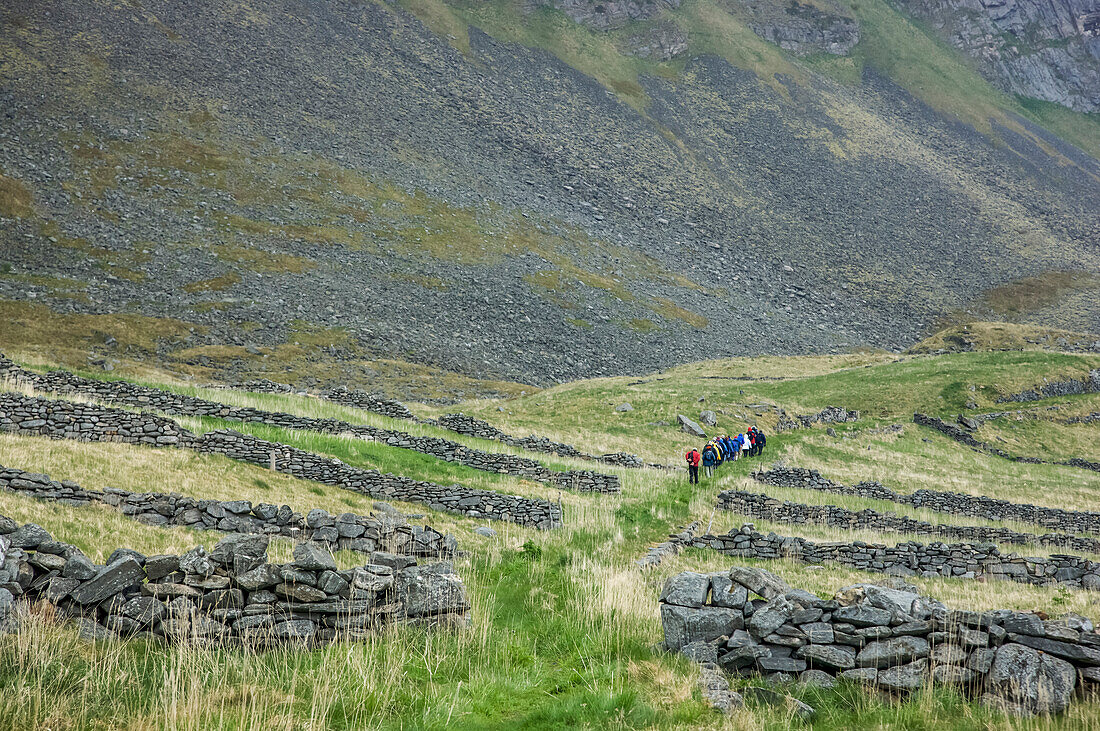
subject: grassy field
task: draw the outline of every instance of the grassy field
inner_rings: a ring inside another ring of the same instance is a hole
[[[985,524],[885,503],[761,485],[748,477],[749,470],[781,458],[846,483],[875,478],[898,490],[949,489],[1047,505],[1091,509],[1100,503],[1100,474],[1049,465],[1022,465],[975,452],[907,421],[917,407],[947,417],[973,398],[985,409],[998,394],[1096,367],[1096,357],[1031,352],[902,357],[872,353],[822,358],[750,359],[696,364],[641,378],[581,382],[503,401],[469,402],[460,407],[514,433],[539,432],[590,450],[624,448],[678,465],[682,446],[699,441],[649,422],[715,408],[725,430],[775,419],[774,407],[807,414],[833,402],[863,411],[861,421],[836,427],[836,438],[817,427],[773,435],[765,458],[738,462],[695,487],[682,471],[622,470],[622,496],[562,494],[567,527],[550,533],[494,522],[494,539],[472,533],[481,522],[404,503],[398,507],[457,537],[464,552],[455,562],[473,601],[470,626],[449,632],[397,626],[365,642],[309,652],[287,649],[263,652],[163,646],[145,641],[88,644],[44,609],[36,610],[21,634],[0,639],[0,729],[363,729],[456,728],[785,729],[805,724],[782,709],[750,707],[728,719],[710,711],[700,700],[691,663],[650,649],[661,637],[657,597],[665,578],[684,570],[724,571],[735,561],[712,551],[690,550],[644,572],[634,563],[649,547],[691,520],[710,521],[717,492],[736,487],[801,502],[896,511],[935,522]],[[372,499],[219,457],[121,444],[88,444],[0,434],[0,464],[43,472],[93,488],[176,491],[197,497],[238,498],[334,511],[370,512]],[[1009,719],[939,688],[897,703],[845,685],[834,691],[790,690],[820,711],[813,728],[1017,729],[1100,728],[1100,703],[1087,698],[1057,719]],[[0,514],[36,522],[100,560],[119,544],[154,554],[214,543],[219,534],[145,526],[106,508],[72,508],[0,492]],[[557,491],[508,477],[492,475],[359,440],[206,419],[184,419],[190,429],[234,428],[337,457],[346,462],[436,481],[556,499]],[[922,590],[955,606],[1075,611],[1100,621],[1100,604],[1087,592],[949,579],[912,579]],[[302,397],[199,390],[176,383],[173,389],[239,404],[454,437],[444,432]],[[757,563],[820,595],[876,576],[830,565],[821,570],[782,560]],[[719,511],[713,518],[715,532],[754,521],[760,529],[821,540],[855,538],[890,544],[908,536],[774,524]],[[1036,421],[1051,433],[1051,448],[1063,452],[1094,446],[1100,429]],[[1092,408],[1088,396],[1057,400],[1068,413]],[[1040,547],[1004,546],[1004,550],[1042,556]],[[291,546],[276,540],[272,554],[284,559]],[[876,428],[898,421],[901,433],[875,433]],[[612,407],[629,400],[636,411],[619,415]],[[497,443],[462,439],[481,448],[508,449]],[[345,567],[361,562],[361,555],[339,555]],[[592,465],[555,458],[556,468]],[[744,376],[782,380],[728,380]]]

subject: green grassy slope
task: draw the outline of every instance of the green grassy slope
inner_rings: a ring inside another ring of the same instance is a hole
[[[706,407],[766,399],[794,413],[836,400],[864,409],[861,421],[838,427],[838,438],[817,427],[774,436],[765,459],[740,461],[699,486],[688,485],[683,473],[622,469],[622,496],[564,495],[567,526],[549,533],[494,522],[495,539],[471,533],[478,521],[403,504],[438,529],[455,533],[465,554],[455,562],[472,595],[472,624],[452,633],[397,626],[365,643],[307,652],[287,649],[260,653],[198,648],[170,648],[143,641],[88,645],[44,609],[36,612],[20,635],[0,638],[0,727],[85,729],[524,728],[786,729],[797,723],[782,710],[752,707],[727,720],[705,708],[696,692],[694,671],[687,661],[649,650],[661,638],[656,599],[665,578],[685,569],[722,571],[733,560],[708,551],[688,551],[643,574],[633,562],[671,530],[694,519],[709,522],[716,493],[735,486],[802,502],[827,502],[829,496],[771,489],[747,479],[749,470],[777,459],[817,468],[837,480],[878,479],[899,489],[947,488],[1064,507],[1093,508],[1100,496],[1100,474],[1040,465],[1020,465],[976,453],[908,423],[899,435],[868,431],[918,406],[945,415],[954,408],[957,384],[1013,389],[1054,373],[1069,374],[1095,366],[1097,358],[1053,353],[976,353],[916,358],[872,355],[711,362],[684,367],[639,380],[615,379],[570,384],[530,397],[463,406],[509,429],[521,424],[586,445],[633,443],[649,456],[675,456],[685,440],[670,430],[656,431],[644,423],[666,412],[612,415],[609,404],[630,398],[638,411],[700,407],[696,394],[707,393]],[[42,471],[92,487],[171,489],[196,496],[241,498],[340,511],[369,512],[370,498],[216,457],[118,444],[89,444],[0,435],[0,463]],[[956,729],[1004,727],[1010,720],[943,690],[928,691],[899,704],[844,685],[834,692],[790,689],[820,711],[813,728]],[[144,526],[111,511],[51,505],[0,492],[0,513],[34,521],[99,558],[120,543],[151,553],[214,543],[217,535]],[[1091,594],[997,582],[982,584],[955,579],[913,579],[924,591],[956,606],[1032,608],[1055,613],[1071,610],[1100,619]],[[355,464],[380,465],[430,480],[481,480],[484,488],[533,493],[542,489],[331,437],[262,429],[256,433],[298,443]],[[815,571],[786,561],[759,564],[820,595],[873,576],[833,566]],[[227,401],[261,403],[302,414],[372,417],[311,399],[215,392]],[[1061,718],[1013,722],[1016,729],[1092,728],[1100,726],[1100,703],[1084,698]],[[762,528],[815,539],[855,537],[889,543],[904,537],[759,523]],[[1097,435],[1048,422],[1063,448],[1075,449]],[[765,366],[782,381],[721,381]],[[714,517],[715,530],[737,527],[744,519],[725,512]],[[852,508],[890,506],[846,499],[833,503]],[[1084,397],[1067,397],[1060,405],[1078,410]],[[273,553],[282,557],[290,547],[280,540]],[[350,566],[362,557],[341,555],[340,563]],[[190,421],[189,426],[210,428],[214,421]],[[931,520],[936,514],[900,510]],[[590,465],[555,459],[559,466]]]

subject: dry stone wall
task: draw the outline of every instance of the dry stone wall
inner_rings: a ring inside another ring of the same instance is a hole
[[[367,554],[380,551],[403,555],[441,557],[454,555],[458,543],[453,536],[442,534],[429,527],[411,524],[401,516],[389,514],[377,516],[348,513],[333,515],[322,509],[312,509],[304,516],[287,506],[238,500],[231,501],[201,500],[176,493],[135,492],[109,487],[101,491],[86,489],[70,481],[55,481],[46,475],[0,466],[0,488],[38,499],[73,506],[96,504],[112,507],[140,522],[156,526],[172,525],[202,530],[216,530],[231,533],[262,534],[315,542],[330,550],[352,550]]]
[[[546,529],[561,525],[561,508],[550,501],[525,498],[456,485],[446,486],[347,465],[336,459],[317,455],[285,445],[226,430],[203,434],[193,448],[201,452],[221,454],[239,460],[267,466],[275,454],[275,469],[280,472],[366,494],[376,498],[423,503],[434,509],[480,518],[496,519]]]
[[[998,398],[996,403],[1023,402],[1029,402],[1058,397],[1091,393],[1100,393],[1100,369],[1092,369],[1087,376],[1080,379],[1070,379],[1045,383],[1023,391]]]
[[[77,620],[84,636],[97,639],[115,636],[153,636],[172,641],[208,644],[244,644],[264,646],[289,642],[312,645],[357,638],[397,622],[454,623],[464,621],[469,606],[464,585],[447,562],[419,566],[414,558],[376,551],[366,566],[340,571],[330,553],[310,542],[297,545],[292,563],[274,564],[267,562],[268,536],[235,534],[223,539],[209,553],[200,546],[182,555],[145,556],[128,548],[115,551],[104,566],[95,564],[73,546],[55,540],[45,529],[33,524],[21,525],[0,515],[0,622],[11,628],[15,605],[44,601],[54,606],[59,616]]]
[[[456,485],[447,486],[345,465],[338,460],[226,430],[196,436],[165,417],[124,411],[98,405],[46,399],[8,392],[0,394],[0,431],[90,441],[115,441],[166,447],[184,447],[202,452],[219,454],[269,467],[274,453],[276,470],[298,477],[334,485],[382,499],[393,499],[426,504],[433,508],[475,517],[503,520],[545,529],[562,525],[561,507],[545,500],[530,499]]]
[[[600,462],[621,467],[640,467],[645,466],[642,460],[635,455],[622,452],[606,454],[600,456],[584,453],[571,445],[555,442],[547,438],[533,435],[526,437],[515,437],[507,434],[485,421],[461,413],[445,415],[431,423],[460,434],[496,441],[529,451]]]
[[[1048,557],[1025,557],[1010,553],[1002,554],[995,544],[975,542],[950,543],[934,542],[926,544],[912,541],[890,546],[859,541],[849,542],[814,542],[803,538],[760,533],[749,523],[724,535],[704,535],[692,538],[688,546],[713,549],[732,556],[763,559],[793,558],[811,564],[836,563],[866,571],[885,573],[897,576],[953,577],[957,578],[1007,580],[1036,585],[1056,585],[1100,591],[1100,564],[1079,556],[1054,554]]]
[[[1074,511],[1011,502],[988,497],[922,489],[909,494],[901,494],[876,482],[864,482],[846,486],[832,481],[813,470],[776,465],[769,471],[752,473],[757,481],[777,486],[809,489],[906,504],[943,513],[995,520],[1009,520],[1031,523],[1066,533],[1100,533],[1100,512]]]
[[[870,509],[855,511],[831,505],[810,505],[778,500],[765,494],[732,490],[719,493],[717,507],[750,517],[788,524],[818,524],[850,530],[867,530],[943,537],[968,541],[1044,545],[1100,554],[1100,539],[1058,533],[1039,535],[1014,531],[1005,528],[936,524],[903,516],[883,513]]]
[[[682,653],[709,669],[733,676],[760,677],[829,686],[839,677],[892,693],[909,693],[929,684],[957,688],[980,701],[1018,713],[1056,713],[1067,709],[1076,689],[1095,688],[1100,680],[1100,635],[1089,620],[1076,614],[1049,621],[1044,615],[1009,610],[955,611],[899,582],[891,586],[858,584],[840,589],[831,600],[789,586],[779,577],[762,569],[736,566],[729,571],[707,574],[688,572],[669,578],[660,597],[662,624],[667,650]],[[740,705],[741,697],[720,681],[711,701],[724,711]]]
[[[339,388],[326,391],[322,394],[322,398],[344,405],[358,408],[392,418],[411,420],[416,420],[415,415],[401,402],[372,393],[355,389]]]
[[[59,370],[41,374],[21,368],[0,355],[0,377],[27,384],[38,390],[66,395],[77,395],[119,405],[153,410],[168,414],[198,417],[210,417],[250,423],[261,423],[282,428],[333,434],[344,434],[426,454],[439,459],[494,473],[507,474],[538,481],[564,489],[586,492],[614,493],[622,490],[618,476],[583,470],[561,472],[550,469],[531,459],[514,455],[481,451],[443,438],[416,436],[403,432],[364,425],[355,425],[335,419],[301,417],[289,414],[229,405],[120,381],[97,381]]]
[[[1051,462],[1032,457],[1012,455],[977,439],[966,429],[917,412],[914,416],[914,423],[931,428],[958,442],[977,450],[1019,463],[1040,464],[1049,464],[1075,467],[1100,472],[1100,463],[1090,461],[1079,458],[1072,458],[1068,460],[1059,462]]]

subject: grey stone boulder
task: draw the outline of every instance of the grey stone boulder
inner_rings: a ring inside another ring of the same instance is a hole
[[[32,523],[28,523],[19,527],[15,531],[8,535],[11,547],[23,549],[36,549],[40,544],[54,540],[51,534],[42,527]]]
[[[480,536],[488,538],[493,538],[497,535],[496,531],[489,527],[485,526],[477,526],[472,529],[473,533]]]
[[[795,605],[783,596],[778,596],[754,611],[747,623],[747,627],[750,633],[758,638],[763,638],[773,633],[780,627],[790,621],[792,615],[796,609]]]
[[[106,562],[106,566],[125,558],[130,558],[137,562],[139,565],[144,566],[147,560],[145,556],[139,552],[132,549],[124,548],[120,548],[111,553]]]
[[[705,431],[698,423],[683,415],[678,415],[677,420],[682,431],[696,437],[705,437],[708,435]]]
[[[276,586],[274,591],[278,595],[298,602],[309,603],[323,601],[328,598],[324,592],[314,587],[303,584],[291,583],[281,583]]]
[[[243,573],[251,570],[267,562],[267,552],[270,538],[266,535],[244,534],[232,534],[218,541],[211,552],[209,557],[212,562],[228,569],[233,573]]]
[[[1068,707],[1076,684],[1077,674],[1073,665],[1063,659],[1042,653],[1033,648],[1011,642],[998,648],[986,680],[987,692],[1030,713],[1059,713]]]
[[[901,636],[869,643],[857,654],[856,663],[859,667],[874,667],[879,669],[890,666],[904,664],[920,659],[927,658],[930,651],[929,643],[924,638],[913,636]]]
[[[209,558],[204,547],[197,546],[181,556],[179,562],[180,566],[180,570],[186,574],[204,577],[212,575],[216,568]]]
[[[937,665],[932,668],[931,675],[934,683],[941,685],[957,685],[964,686],[972,684],[979,676],[975,671],[968,668],[952,665]]]
[[[621,413],[626,412],[630,412],[634,410],[632,405],[628,402],[624,402],[616,406],[614,410]]]
[[[743,586],[734,584],[725,572],[710,573],[710,585],[711,603],[716,606],[722,607],[741,608],[748,599],[747,591]]]
[[[834,622],[844,622],[849,623],[857,627],[888,626],[893,615],[891,611],[862,604],[847,606],[843,606],[834,611],[833,616]]]
[[[470,608],[464,585],[449,562],[439,562],[425,566],[414,566],[406,568],[398,574],[395,584],[395,590],[408,617],[430,617],[442,614],[464,612]]]
[[[708,575],[692,572],[685,572],[668,578],[658,600],[664,603],[688,607],[699,607],[706,603],[707,596],[711,581]]]
[[[167,613],[167,608],[164,603],[152,597],[138,596],[128,601],[122,606],[121,615],[130,618],[142,627],[147,627],[164,618]]]
[[[102,569],[91,579],[83,583],[70,593],[71,598],[76,602],[83,605],[96,604],[129,587],[142,582],[145,578],[144,570],[133,558],[124,558],[106,566]]]
[[[79,617],[74,620],[76,625],[80,639],[88,642],[112,640],[116,638],[115,633],[91,619],[83,617]]]
[[[927,669],[927,659],[921,659],[910,663],[878,670],[877,681],[878,687],[889,690],[898,691],[917,691],[923,683]]]
[[[95,564],[89,559],[82,555],[75,555],[67,560],[62,571],[62,576],[66,578],[75,579],[79,581],[85,581],[94,577],[98,570]]]
[[[734,673],[741,669],[753,666],[762,659],[771,657],[772,653],[771,649],[759,644],[736,647],[721,655],[717,661],[720,666],[728,672]]]
[[[842,671],[839,675],[839,677],[853,682],[867,684],[873,684],[877,682],[878,675],[879,671],[874,668],[855,668]]]
[[[294,567],[305,570],[313,570],[317,571],[326,570],[338,570],[335,561],[329,552],[312,543],[300,543],[293,549]]]
[[[704,425],[714,427],[712,426],[717,426],[717,416],[713,410],[704,410],[700,412],[700,422]]]
[[[179,572],[179,557],[174,555],[164,554],[149,557],[146,561],[145,568],[147,576],[150,581],[157,581],[175,572]]]
[[[282,578],[281,574],[277,567],[271,564],[264,564],[255,568],[236,577],[236,582],[241,588],[251,592],[273,586],[279,583]]]
[[[860,601],[854,603],[865,603],[877,608],[906,615],[915,620],[924,620],[930,618],[935,609],[945,609],[942,604],[911,591],[887,587],[875,584],[858,584],[842,588],[835,597],[843,604],[852,604],[851,599],[861,597]]]
[[[779,577],[763,569],[744,566],[734,566],[728,574],[731,581],[766,599],[771,599],[777,596],[791,591],[791,587]]]
[[[855,667],[856,652],[852,649],[844,646],[832,645],[807,645],[796,650],[795,655],[806,660],[810,668],[824,668],[838,671],[851,669]]]
[[[707,663],[716,664],[718,659],[717,648],[713,642],[696,641],[687,644],[680,648],[680,653],[692,660],[698,663]]]
[[[272,636],[277,639],[286,640],[294,640],[303,641],[311,639],[316,632],[316,626],[314,622],[304,619],[297,619],[277,623],[271,631]]]
[[[368,565],[354,569],[351,579],[351,598],[356,600],[363,599],[372,599],[378,594],[387,590],[395,584],[393,569],[387,566]]]
[[[1087,665],[1100,666],[1100,648],[1046,638],[1012,634],[1008,636],[1010,641],[1036,649],[1048,654]]]
[[[814,686],[827,689],[835,687],[836,682],[835,678],[828,673],[818,669],[811,668],[804,671],[798,676],[798,684],[805,686]]]
[[[683,607],[676,605],[662,604],[661,609],[662,624],[664,629],[666,646],[670,651],[678,651],[685,645],[694,641],[710,641],[723,636],[730,636],[734,631],[743,628],[744,621],[742,613],[736,609],[706,606],[697,608]]]

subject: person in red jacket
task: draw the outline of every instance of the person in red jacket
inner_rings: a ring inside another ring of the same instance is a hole
[[[685,457],[688,465],[689,473],[689,484],[698,484],[699,480],[699,468],[701,460],[701,453],[697,450],[693,448],[686,453]]]

